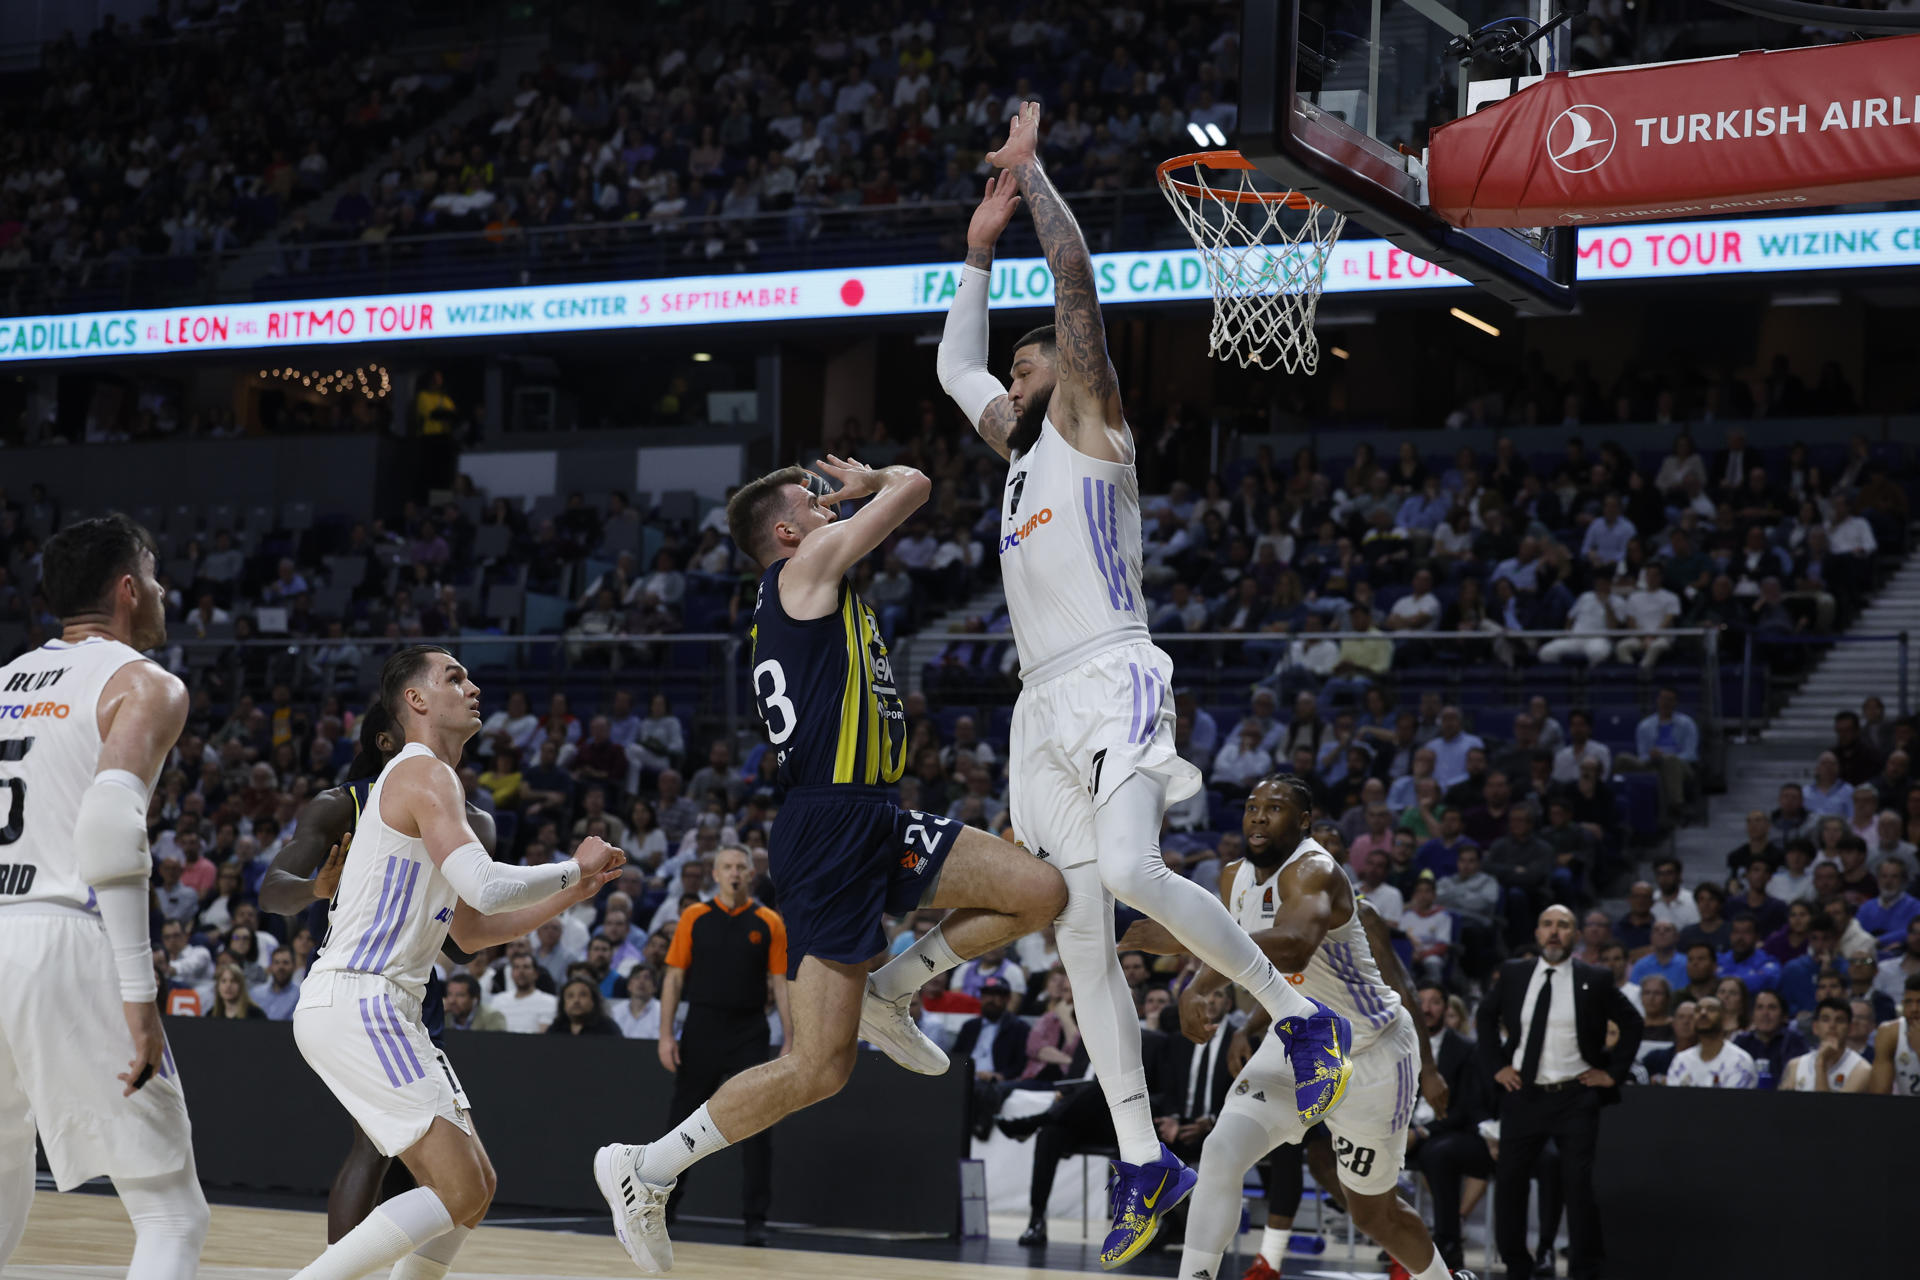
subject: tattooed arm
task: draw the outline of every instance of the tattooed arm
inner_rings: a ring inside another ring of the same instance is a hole
[[[1053,420],[1082,452],[1116,461],[1131,462],[1134,448],[1123,415],[1116,374],[1110,362],[1091,257],[1077,223],[1036,157],[1040,105],[1027,101],[1011,123],[1008,144],[986,158],[1012,173],[1028,206],[1052,273],[1056,298],[1057,381]]]

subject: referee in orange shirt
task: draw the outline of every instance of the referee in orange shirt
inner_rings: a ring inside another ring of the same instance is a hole
[[[782,1028],[782,1055],[792,1047],[792,1025],[788,1002],[786,930],[778,913],[751,898],[752,862],[746,850],[731,846],[718,851],[712,872],[716,887],[713,902],[690,905],[680,915],[666,959],[667,967],[661,995],[659,1055],[663,1067],[677,1075],[668,1126],[676,1126],[707,1101],[727,1078],[767,1060],[770,1040],[766,1009],[770,990]],[[743,1196],[744,1244],[765,1246],[771,1163],[769,1130],[738,1143],[744,1163]],[[673,1024],[682,999],[689,1005],[684,1029],[676,1041]],[[669,1203],[668,1219],[671,1223],[687,1179],[683,1173]]]

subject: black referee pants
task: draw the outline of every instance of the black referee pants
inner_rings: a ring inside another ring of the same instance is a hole
[[[764,1013],[691,1005],[680,1039],[680,1064],[670,1105],[669,1126],[676,1126],[711,1098],[726,1079],[768,1060],[770,1045],[769,1029]],[[764,1130],[736,1144],[743,1161],[743,1219],[749,1227],[766,1223],[770,1200],[771,1162],[770,1130]],[[669,1213],[676,1211],[692,1169],[682,1173],[669,1200]]]

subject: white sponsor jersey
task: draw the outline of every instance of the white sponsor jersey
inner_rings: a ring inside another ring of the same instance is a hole
[[[1819,1083],[1817,1072],[1819,1056],[1817,1049],[1787,1062],[1779,1088],[1782,1091],[1817,1091]],[[1843,1048],[1837,1062],[1831,1070],[1828,1085],[1829,1091],[1840,1091],[1854,1070],[1868,1066],[1863,1057],[1850,1048]]]
[[[1667,1085],[1675,1087],[1697,1087],[1727,1089],[1750,1089],[1758,1086],[1758,1066],[1747,1052],[1731,1042],[1723,1042],[1719,1053],[1711,1062],[1706,1061],[1698,1044],[1674,1056],[1666,1074]]]
[[[125,665],[146,660],[139,651],[110,638],[92,637],[73,644],[55,639],[0,668],[0,905],[42,900],[91,909],[94,893],[80,873],[71,842],[82,798],[95,779],[102,744],[98,718],[99,699],[107,683]]]
[[[423,839],[402,835],[385,824],[380,813],[383,787],[401,761],[433,754],[423,743],[409,743],[388,763],[370,789],[355,830],[353,845],[344,865],[325,945],[312,968],[313,974],[344,971],[376,974],[390,979],[416,1000],[422,997],[431,968],[447,936],[458,895],[431,859]]]
[[[1910,1041],[1910,1026],[1904,1017],[1898,1020],[1895,1044],[1893,1092],[1897,1096],[1920,1097],[1920,1053],[1916,1053]]]
[[[1133,465],[1096,459],[1074,449],[1048,419],[1033,447],[1013,458],[1003,494],[1000,563],[1010,619],[1024,680],[1045,679],[1048,667],[1122,643],[1147,640],[1146,601],[1141,589],[1141,525],[1137,479]]]
[[[1403,1006],[1398,993],[1384,981],[1377,967],[1357,908],[1348,921],[1331,928],[1303,972],[1286,976],[1296,989],[1346,1017],[1352,1025],[1354,1054],[1372,1044],[1394,1021]],[[1272,927],[1281,900],[1278,895],[1279,871],[1292,862],[1313,853],[1327,854],[1323,846],[1311,839],[1303,839],[1290,859],[1263,875],[1250,859],[1241,861],[1230,891],[1228,902],[1236,921],[1251,934]]]

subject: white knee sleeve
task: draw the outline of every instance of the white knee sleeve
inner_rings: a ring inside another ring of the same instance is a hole
[[[1246,1115],[1229,1112],[1221,1116],[1205,1142],[1197,1168],[1198,1181],[1190,1204],[1185,1243],[1177,1276],[1219,1275],[1220,1259],[1235,1236],[1241,1210],[1241,1190],[1246,1173],[1273,1145],[1265,1128]]]
[[[209,1209],[198,1182],[194,1163],[190,1155],[183,1169],[152,1178],[114,1179],[114,1186],[135,1229],[136,1241],[127,1280],[193,1280],[209,1226]]]
[[[1113,900],[1101,884],[1099,866],[1091,861],[1063,871],[1069,889],[1068,906],[1055,923],[1055,943],[1074,992],[1077,1018],[1090,1063],[1108,1101],[1123,1161],[1139,1165],[1157,1157],[1159,1149],[1146,1089],[1140,1029],[1135,1008],[1116,954]]]
[[[1312,1011],[1310,1003],[1289,985],[1245,930],[1238,925],[1218,897],[1168,869],[1161,856],[1158,838],[1164,807],[1164,788],[1150,776],[1138,772],[1121,783],[1094,816],[1102,880],[1115,896],[1167,928],[1186,950],[1251,994],[1276,1020]]]
[[[35,1189],[35,1148],[33,1127],[22,1116],[0,1117],[0,1270],[4,1267],[23,1234]]]

